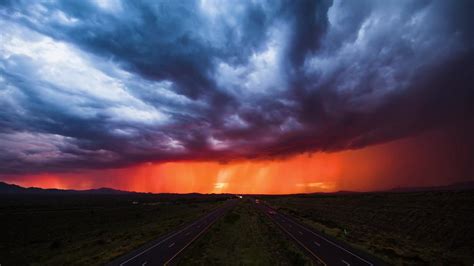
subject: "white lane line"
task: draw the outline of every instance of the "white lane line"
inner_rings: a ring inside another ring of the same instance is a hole
[[[350,266],[350,264],[344,260],[341,260],[345,265]]]
[[[169,245],[169,248],[173,247],[175,244],[175,242],[173,242],[173,243]]]
[[[165,266],[167,265],[177,256],[193,242],[205,232],[219,219],[225,214],[228,208],[226,208],[224,212],[219,213],[219,215],[196,235],[193,239],[189,242],[180,250],[172,257],[166,262],[164,264]]]
[[[307,247],[292,234],[287,230],[281,224],[277,222],[274,222],[285,232],[301,246],[305,249],[311,254],[325,266],[327,266],[327,264],[319,257]],[[269,215],[265,213],[270,220],[272,220],[272,217]]]
[[[311,230],[297,223],[285,216],[284,216],[287,221],[291,222],[296,225],[307,231],[331,244],[340,249],[345,251],[350,254],[362,261],[366,263],[371,266],[373,266],[373,264],[366,260],[353,253],[337,244],[330,240],[322,236],[317,234]]]
[[[300,231],[297,232],[301,235],[302,235],[304,234]]]
[[[318,242],[314,241],[314,242],[317,246],[321,246],[320,245]]]
[[[184,235],[186,236],[190,234],[190,232],[188,232]]]
[[[184,228],[170,235],[169,236],[150,247],[144,250],[131,258],[130,258],[124,262],[123,262],[118,266],[122,266],[127,263],[143,254],[156,247],[165,241],[171,238],[187,229],[195,224],[201,220],[205,219],[206,218],[220,209],[218,208],[205,215],[194,222],[188,225]]]
[[[146,261],[141,265],[144,266],[147,264],[147,261]]]

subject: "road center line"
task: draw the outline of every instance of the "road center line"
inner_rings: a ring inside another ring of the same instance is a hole
[[[206,226],[190,241],[180,250],[172,257],[166,262],[164,264],[165,266],[167,265],[177,256],[186,248],[193,242],[202,234],[206,231],[220,218],[221,218],[230,207],[228,205],[224,212],[219,212],[217,216]]]
[[[169,248],[170,248],[175,245],[175,242],[173,242],[170,246],[169,244]]]
[[[318,242],[314,241],[314,242],[317,246],[321,246],[320,245]]]
[[[188,225],[184,228],[167,236],[166,238],[153,245],[152,246],[147,248],[134,256],[125,261],[119,264],[122,266],[127,263],[142,255],[143,254],[156,247],[165,241],[169,239],[182,232],[188,228],[194,225],[200,221],[201,220],[203,220],[215,213],[220,209],[218,208],[211,211],[211,212],[205,215],[192,223]]]
[[[300,245],[305,249],[311,254],[320,262],[325,266],[327,266],[327,264],[313,252],[300,241],[292,234],[281,225],[282,224],[276,223],[281,229],[285,232]],[[272,220],[272,217],[269,215],[265,213],[266,216],[271,220]],[[290,226],[291,228],[291,225]]]
[[[350,266],[350,264],[344,260],[341,260],[345,265]]]
[[[297,223],[291,219],[285,216],[283,216],[286,220],[296,225],[314,235],[322,239],[336,247],[350,254],[364,262],[371,266],[373,266],[373,264],[362,258],[353,253],[330,240],[318,234],[302,225]]]

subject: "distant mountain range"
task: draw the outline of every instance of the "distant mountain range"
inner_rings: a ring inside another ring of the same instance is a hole
[[[0,182],[0,194],[27,194],[31,195],[35,194],[42,195],[51,195],[74,194],[83,194],[106,195],[114,195],[137,194],[153,194],[151,193],[146,193],[126,191],[109,188],[103,188],[84,190],[74,190],[52,189],[45,189],[34,187],[25,188],[14,184],[9,184],[4,182]],[[455,183],[449,185],[441,186],[417,187],[399,187],[388,190],[377,192],[412,192],[435,191],[452,191],[469,190],[474,189],[474,181],[469,181],[465,182]],[[326,194],[346,194],[361,193],[363,192],[345,191],[338,191],[340,192],[328,193]],[[194,195],[199,195],[199,193],[190,193],[189,196]],[[160,193],[170,195],[179,193]]]
[[[469,190],[474,189],[474,181],[468,181],[464,182],[460,182],[442,186],[438,186],[418,187],[399,187],[388,190],[390,192],[412,192],[433,191],[446,191]]]
[[[121,194],[131,194],[137,192],[132,192],[119,190],[108,188],[103,188],[84,190],[74,190],[52,189],[45,189],[34,187],[25,188],[14,184],[9,184],[4,182],[0,182],[0,194],[22,194],[20,193],[28,194],[98,194],[109,195],[116,194],[114,195]]]
[[[52,196],[59,195],[57,196],[66,195],[125,195],[149,197],[164,199],[196,199],[214,197],[220,198],[219,197],[231,195],[232,194],[213,194],[187,193],[183,194],[179,193],[152,193],[140,192],[126,191],[109,188],[103,188],[84,190],[56,189],[46,189],[34,187],[30,187],[26,188],[18,185],[5,183],[0,181],[0,195],[21,196],[21,195],[30,196]]]
[[[467,181],[463,182],[459,182],[446,185],[442,186],[408,187],[397,187],[390,189],[386,190],[372,191],[361,192],[355,191],[339,191],[335,192],[323,193],[324,194],[338,194],[342,195],[351,194],[361,193],[382,192],[392,192],[396,193],[401,192],[399,193],[408,192],[417,192],[440,191],[457,191],[470,190],[474,190],[474,181]],[[315,194],[320,194],[319,192]]]

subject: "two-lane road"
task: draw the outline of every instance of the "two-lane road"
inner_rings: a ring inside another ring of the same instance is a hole
[[[196,239],[200,236],[213,224],[229,210],[235,206],[238,200],[234,199],[227,201],[224,205],[214,210],[200,218],[194,222],[176,231],[169,233],[126,255],[121,257],[107,265],[114,266],[128,266],[137,265],[141,266],[148,265],[164,265],[172,263],[177,256]]]
[[[254,200],[255,206],[267,216],[283,230],[288,235],[310,254],[316,262],[325,265],[339,265],[343,266],[358,265],[364,265],[368,266],[381,264],[380,262],[376,262],[365,254],[360,253],[347,245],[316,232],[307,226],[295,219],[280,213],[263,203]]]

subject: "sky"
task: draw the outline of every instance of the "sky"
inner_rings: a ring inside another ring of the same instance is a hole
[[[0,3],[0,180],[27,186],[84,189],[104,186],[127,190],[159,192],[246,193],[291,193],[346,190],[368,191],[401,186],[420,186],[439,185],[474,179],[474,32],[473,1],[365,1],[212,1],[129,1],[111,0],[81,1],[29,1],[5,0]]]

